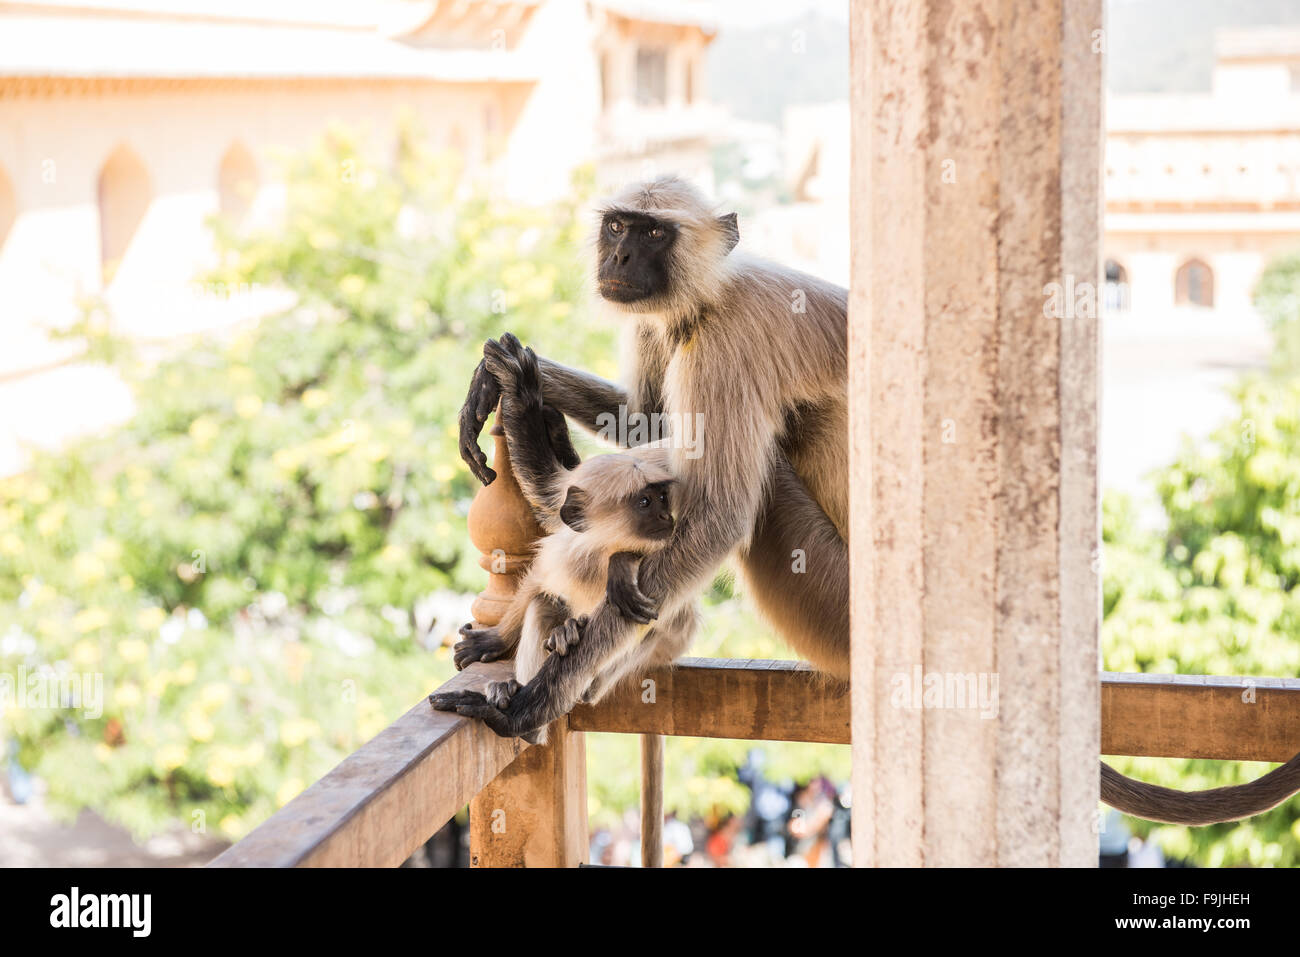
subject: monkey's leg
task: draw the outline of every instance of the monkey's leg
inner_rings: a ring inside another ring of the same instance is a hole
[[[572,615],[568,603],[555,596],[539,591],[529,605],[524,620],[519,651],[516,659],[515,676],[522,684],[527,684],[540,669],[548,651],[546,643],[549,636]]]
[[[847,682],[849,675],[849,611],[848,548],[835,527],[782,455],[775,459],[768,496],[759,517],[748,551],[741,558],[750,597],[793,649],[824,672]]]
[[[603,601],[591,615],[579,643],[564,656],[553,655],[546,657],[536,675],[513,695],[506,709],[494,708],[483,694],[465,691],[431,695],[430,701],[437,710],[453,710],[464,716],[481,719],[497,734],[507,737],[525,736],[544,728],[557,718],[571,710],[594,679],[609,662],[617,660],[638,640],[640,629],[626,620],[613,608]]]

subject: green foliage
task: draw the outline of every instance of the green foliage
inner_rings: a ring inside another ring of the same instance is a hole
[[[1114,671],[1292,677],[1300,675],[1300,434],[1300,382],[1285,376],[1244,381],[1237,390],[1238,414],[1202,443],[1187,443],[1176,461],[1158,474],[1157,487],[1169,520],[1167,530],[1157,534],[1138,530],[1128,501],[1109,495],[1103,509],[1105,547],[1103,648],[1105,667]],[[1295,800],[1246,822],[1194,829],[1131,822],[1138,834],[1154,833],[1167,852],[1205,865],[1300,866],[1300,801]],[[1120,770],[1144,780],[1186,790],[1245,783],[1268,769],[1263,764],[1157,759],[1117,760]]]
[[[106,705],[99,717],[78,709],[13,708],[3,715],[3,739],[17,739],[20,759],[48,782],[51,803],[67,811],[89,805],[144,835],[177,819],[239,837],[452,673],[445,640],[466,617],[466,596],[483,586],[464,520],[476,484],[458,459],[456,416],[484,338],[510,328],[546,354],[610,374],[611,334],[588,329],[580,305],[579,220],[572,205],[526,211],[462,188],[458,170],[405,137],[394,169],[371,162],[345,133],[336,130],[317,148],[288,162],[285,220],[266,232],[240,237],[218,223],[224,255],[210,282],[282,286],[297,294],[294,309],[232,335],[198,343],[156,365],[139,364],[122,348],[99,348],[134,385],[139,412],[123,428],[59,454],[38,454],[30,471],[0,485],[0,670],[8,674],[101,674]],[[79,331],[103,329],[92,313]]]
[[[1300,369],[1300,251],[1277,259],[1269,264],[1262,274],[1254,290],[1254,305],[1271,325],[1275,338],[1274,362],[1281,371]]]
[[[582,306],[580,240],[584,227],[574,202],[540,210],[507,206],[465,186],[451,158],[430,155],[408,134],[391,169],[369,159],[348,133],[336,129],[309,153],[286,158],[284,218],[272,229],[243,236],[217,221],[221,265],[203,280],[211,288],[282,287],[296,295],[293,309],[227,336],[202,340],[157,364],[142,363],[128,344],[111,338],[102,303],[92,303],[74,332],[89,339],[94,357],[113,363],[134,386],[139,411],[125,427],[57,454],[36,454],[31,471],[0,484],[0,671],[103,676],[104,710],[11,708],[0,717],[0,740],[16,739],[21,762],[42,776],[57,810],[93,807],[144,836],[178,820],[238,839],[452,674],[448,647],[483,579],[464,521],[476,484],[458,458],[456,416],[485,338],[512,330],[539,352],[610,377],[617,375],[612,329],[592,327]],[[747,796],[729,771],[743,762],[748,743],[674,740],[668,807],[684,814],[743,808]],[[637,804],[637,740],[621,735],[593,745],[592,804],[598,822]],[[787,655],[719,582],[697,654]],[[774,748],[774,774],[805,779],[827,766],[847,777],[845,750],[793,745]]]

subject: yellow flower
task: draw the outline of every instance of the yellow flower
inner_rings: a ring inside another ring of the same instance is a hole
[[[220,434],[220,425],[213,416],[203,415],[195,419],[188,430],[189,434],[201,448],[207,445]]]
[[[320,732],[319,725],[313,720],[302,718],[290,718],[283,723],[280,730],[280,740],[288,748],[298,747]]]
[[[362,276],[355,274],[348,274],[340,279],[339,283],[339,287],[342,292],[348,295],[356,295],[364,291],[366,285],[366,281]]]
[[[48,486],[40,482],[35,482],[28,491],[27,496],[28,501],[39,506],[51,500],[52,494]]]
[[[317,409],[322,407],[328,403],[329,399],[329,395],[327,391],[319,388],[309,388],[302,393],[301,400],[302,404],[307,408],[312,409]]]
[[[140,610],[137,614],[136,619],[137,626],[142,630],[150,632],[155,631],[167,620],[167,614],[163,609],[155,606],[151,606]]]
[[[195,664],[192,660],[186,660],[176,672],[174,676],[175,682],[181,686],[185,686],[191,683],[195,680],[197,673],[197,668]]]
[[[102,608],[88,608],[79,612],[74,616],[73,625],[76,631],[83,634],[96,630],[107,624],[109,620],[109,614]]]
[[[205,776],[215,785],[219,787],[227,787],[234,783],[234,769],[227,763],[219,759],[213,759],[208,765]]]
[[[120,642],[117,647],[117,654],[123,660],[129,663],[135,663],[145,660],[149,653],[149,646],[144,640],[133,638]]]
[[[432,470],[432,475],[435,480],[441,482],[451,481],[454,477],[456,473],[453,467],[444,463],[437,466]]]
[[[259,764],[265,755],[265,746],[259,741],[254,741],[245,747],[234,752],[234,763],[239,766],[253,766]]]
[[[184,764],[188,755],[187,750],[182,746],[173,744],[164,746],[156,752],[155,757],[158,765],[165,770],[173,770]]]
[[[116,690],[114,696],[115,702],[124,708],[131,708],[140,703],[142,696],[139,687],[131,682],[120,686]]]
[[[228,814],[222,818],[218,825],[221,831],[231,838],[236,840],[243,836],[243,824],[241,819],[237,816],[233,814]]]
[[[247,668],[242,666],[237,666],[231,670],[231,678],[237,683],[243,685],[248,684],[252,679],[251,671]]]
[[[223,683],[217,682],[203,686],[199,696],[199,704],[204,710],[211,712],[216,710],[230,698],[230,687]]]
[[[149,678],[147,686],[150,695],[154,697],[161,697],[168,687],[172,679],[172,673],[166,669],[161,669],[153,673]]]
[[[313,248],[318,250],[331,249],[337,246],[339,241],[339,236],[331,231],[326,229],[316,229],[308,237],[308,242]]]
[[[100,658],[100,651],[98,645],[91,641],[83,639],[73,646],[71,655],[73,663],[79,667],[88,668],[98,663]]]
[[[278,449],[272,456],[272,464],[279,470],[286,473],[294,472],[302,462],[302,454],[300,449]]]
[[[112,758],[112,749],[107,744],[100,742],[95,745],[94,750],[94,754],[101,763],[105,763]]]
[[[49,536],[58,531],[62,524],[66,515],[66,506],[61,503],[56,503],[42,512],[37,519],[37,530],[44,536]]]
[[[396,564],[405,563],[409,558],[409,554],[408,550],[405,546],[394,544],[388,544],[381,552],[379,556],[380,561],[387,563]]]
[[[87,585],[96,583],[104,578],[107,573],[103,562],[93,554],[87,553],[78,553],[73,560],[72,567],[73,573],[77,580]]]
[[[241,365],[231,366],[227,373],[227,376],[231,382],[240,385],[249,385],[254,379],[254,375],[252,371],[248,366]]]
[[[125,574],[119,577],[118,582],[119,587],[124,591],[129,591],[133,589],[135,584],[133,577]]]
[[[12,556],[20,555],[23,551],[24,547],[21,538],[12,532],[0,537],[0,553]]]
[[[285,780],[281,786],[277,789],[276,796],[277,804],[282,807],[304,790],[303,782],[298,778],[292,777]]]
[[[235,410],[238,416],[245,419],[250,419],[256,417],[262,409],[263,405],[262,400],[257,395],[246,395],[240,397],[235,404]]]
[[[201,743],[210,741],[214,735],[215,729],[211,721],[199,711],[192,708],[187,712],[184,722],[186,729],[192,739]]]
[[[95,555],[104,561],[110,563],[119,561],[122,555],[123,548],[119,541],[110,537],[105,537],[97,541],[92,549]]]

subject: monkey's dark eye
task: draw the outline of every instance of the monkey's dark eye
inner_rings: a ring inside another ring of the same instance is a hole
[[[637,507],[641,509],[645,509],[649,508],[650,504],[650,500],[648,496],[641,496],[637,503]]]
[[[622,223],[617,220],[610,220],[607,226],[609,232],[616,235],[622,232],[624,228]]]
[[[659,497],[660,502],[667,505],[668,498],[667,493],[661,493]]]
[[[658,240],[664,238],[667,232],[660,226],[655,226],[649,232],[649,236],[651,239]]]

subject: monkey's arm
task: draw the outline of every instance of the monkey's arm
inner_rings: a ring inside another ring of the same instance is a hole
[[[493,706],[482,693],[470,691],[435,693],[429,696],[433,708],[483,720],[496,734],[505,737],[518,737],[532,734],[568,712],[579,702],[590,684],[640,639],[640,629],[621,618],[607,603],[601,603],[582,628],[579,642],[567,644],[566,655],[548,655],[535,675],[512,695],[504,709]],[[683,630],[694,626],[694,605],[688,604],[674,612],[661,627]]]
[[[537,362],[546,404],[555,408],[562,415],[573,418],[580,426],[594,433],[599,429],[598,417],[603,413],[617,414],[620,405],[628,404],[628,393],[614,383],[539,357]],[[508,384],[503,382],[491,371],[487,358],[489,346],[494,347],[516,364],[523,348],[516,337],[507,332],[499,342],[490,339],[485,345],[485,356],[474,372],[466,399],[459,416],[461,456],[474,475],[485,485],[494,480],[497,473],[487,466],[487,458],[477,442],[482,428]]]

